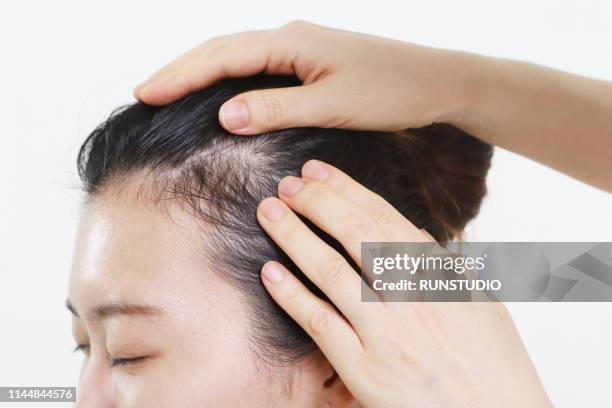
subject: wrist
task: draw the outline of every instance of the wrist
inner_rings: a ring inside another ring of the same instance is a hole
[[[446,85],[447,92],[439,106],[442,107],[434,121],[448,123],[465,130],[472,128],[476,123],[484,118],[486,108],[495,105],[494,97],[501,92],[491,92],[492,89],[504,87],[499,71],[506,69],[502,66],[508,61],[471,53],[458,51],[442,51],[446,53],[444,57],[449,81]]]

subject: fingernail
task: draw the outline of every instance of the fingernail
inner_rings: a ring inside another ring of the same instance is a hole
[[[277,264],[273,262],[269,262],[264,265],[262,269],[262,274],[264,278],[272,283],[277,284],[281,283],[284,278],[284,272],[282,268]]]
[[[265,218],[271,221],[277,221],[281,219],[285,213],[285,209],[277,198],[266,198],[260,205],[260,209]]]
[[[302,177],[313,180],[323,181],[329,176],[330,172],[329,165],[320,161],[316,160],[310,160],[303,166],[302,171]]]
[[[225,128],[229,130],[238,130],[246,127],[249,123],[249,110],[246,102],[241,100],[230,100],[221,107],[220,114],[221,121]]]
[[[299,177],[288,176],[283,178],[279,184],[278,189],[280,193],[286,196],[291,197],[301,189],[304,185],[303,181]]]

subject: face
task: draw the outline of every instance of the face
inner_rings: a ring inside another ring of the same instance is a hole
[[[73,333],[76,343],[81,345],[85,354],[80,375],[77,407],[241,407],[312,406],[295,395],[288,401],[279,386],[261,373],[261,365],[250,350],[248,332],[248,312],[238,291],[220,280],[206,265],[198,250],[204,232],[196,227],[193,218],[177,209],[169,215],[123,198],[109,195],[96,198],[84,206],[78,232],[69,289],[69,306],[73,313]],[[301,387],[308,391],[310,385],[325,381],[325,372],[305,365],[297,377],[297,390]]]

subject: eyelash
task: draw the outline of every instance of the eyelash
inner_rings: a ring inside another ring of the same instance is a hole
[[[120,358],[116,358],[112,360],[112,364],[111,365],[112,367],[121,366],[131,366],[136,365],[146,359],[146,356],[139,356],[141,357],[125,358],[126,357]]]
[[[122,366],[132,366],[137,364],[141,362],[147,358],[146,356],[135,357],[129,358],[125,357],[117,358],[112,359],[111,363],[111,367]],[[77,344],[73,351],[75,352],[82,351],[85,355],[89,355],[90,345],[86,344]]]
[[[89,351],[90,345],[86,344],[77,344],[73,351],[74,352],[81,351],[86,355],[88,355]]]

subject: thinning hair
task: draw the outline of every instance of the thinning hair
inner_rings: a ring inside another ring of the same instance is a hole
[[[299,176],[301,167],[308,159],[319,159],[339,168],[357,181],[383,197],[419,228],[425,228],[438,242],[445,243],[459,235],[468,221],[476,215],[486,191],[485,178],[490,165],[492,147],[450,125],[441,123],[397,132],[378,132],[304,127],[276,131],[245,137],[233,136],[220,126],[217,114],[221,105],[233,96],[248,90],[300,85],[299,79],[291,76],[272,76],[262,74],[245,78],[226,79],[165,106],[155,107],[139,102],[117,109],[87,137],[79,152],[77,168],[89,201],[127,180],[148,184],[149,190],[158,192],[152,199],[176,202],[193,215],[195,222],[204,223],[211,232],[202,241],[202,249],[213,271],[241,291],[252,312],[249,331],[253,348],[260,357],[276,363],[292,363],[317,349],[309,336],[272,300],[260,281],[260,268],[268,260],[279,260],[321,298],[326,298],[265,233],[256,220],[256,207],[263,198],[276,195],[278,182],[286,175]],[[335,248],[354,265],[339,243],[308,221],[304,220],[318,235]]]

